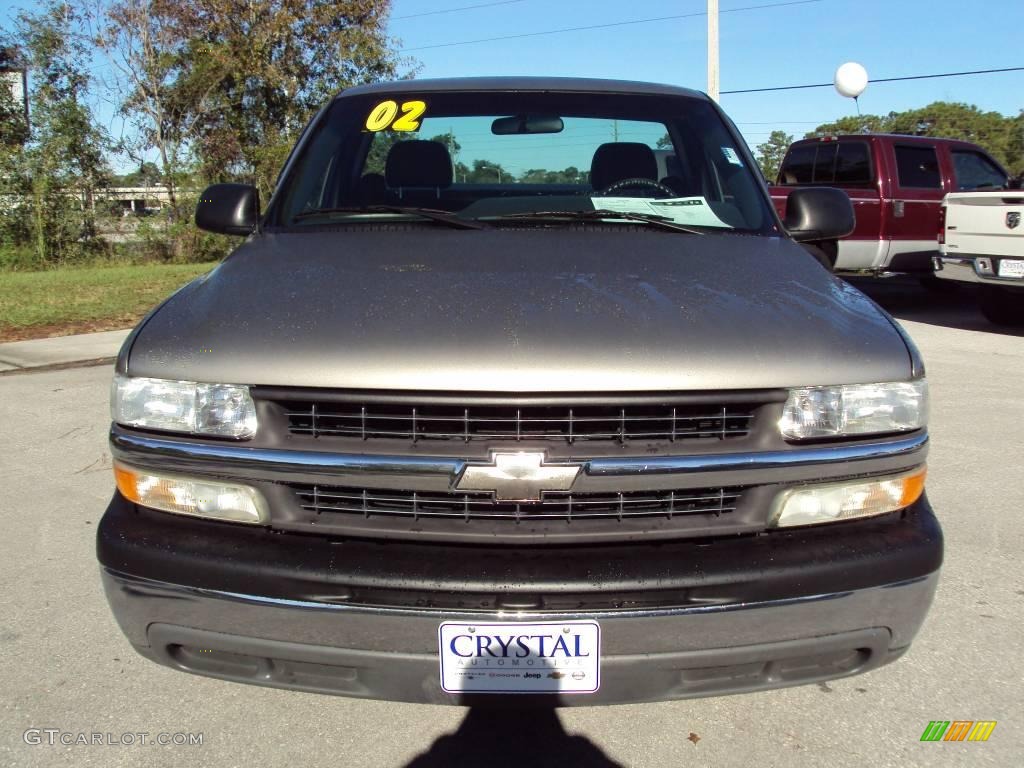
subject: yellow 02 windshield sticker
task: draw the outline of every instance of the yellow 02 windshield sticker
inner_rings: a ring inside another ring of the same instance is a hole
[[[400,105],[392,100],[386,100],[376,105],[369,114],[365,123],[366,130],[376,132],[388,130],[403,132],[414,132],[420,129],[420,120],[426,110],[426,103],[420,100],[406,101]]]

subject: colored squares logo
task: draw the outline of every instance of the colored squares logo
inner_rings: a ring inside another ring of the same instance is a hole
[[[987,741],[992,733],[996,725],[996,721],[930,721],[921,736],[920,741],[944,741],[948,742],[957,741]]]

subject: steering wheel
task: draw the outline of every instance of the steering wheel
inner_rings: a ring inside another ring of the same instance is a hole
[[[593,193],[593,196],[601,197],[610,195],[622,189],[628,188],[643,187],[654,189],[661,193],[663,197],[673,198],[677,196],[677,193],[669,187],[657,181],[647,178],[637,177],[620,180],[609,185],[603,189]]]

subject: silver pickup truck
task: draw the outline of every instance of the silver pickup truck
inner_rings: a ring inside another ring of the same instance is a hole
[[[1024,191],[1017,189],[991,191],[949,194],[944,199],[941,214],[940,255],[934,259],[937,278],[978,285],[980,309],[991,322],[999,325],[1024,326]]]
[[[126,636],[140,654],[175,669],[234,681],[340,695],[435,703],[603,704],[697,697],[809,683],[873,670],[905,653],[929,610],[942,559],[942,532],[924,493],[928,396],[923,364],[913,344],[879,306],[823,268],[798,243],[843,237],[855,224],[849,198],[835,188],[796,189],[781,220],[742,138],[713,101],[694,91],[645,83],[545,78],[412,81],[353,88],[333,99],[305,129],[264,211],[254,187],[222,183],[206,190],[195,214],[200,227],[247,238],[224,262],[153,309],[124,343],[113,380],[111,445],[117,489],[98,528],[98,555],[109,603]],[[669,145],[678,159],[670,175],[659,175],[655,152]]]

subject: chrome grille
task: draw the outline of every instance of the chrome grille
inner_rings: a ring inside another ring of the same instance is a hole
[[[571,444],[577,441],[613,441],[622,444],[632,441],[723,440],[749,435],[755,406],[750,404],[629,405],[622,407],[611,405],[503,406],[436,404],[427,405],[301,401],[279,401],[291,433],[318,437],[347,437],[359,439],[449,440],[463,442],[505,440],[530,441],[560,440]]]
[[[353,515],[365,517],[384,516],[412,519],[501,520],[516,523],[529,520],[563,520],[568,523],[591,520],[619,520],[642,518],[662,518],[670,520],[688,516],[718,516],[735,511],[742,488],[718,488],[612,493],[587,493],[545,492],[540,503],[497,502],[489,493],[423,492],[296,484],[291,486],[302,509],[320,516]]]

